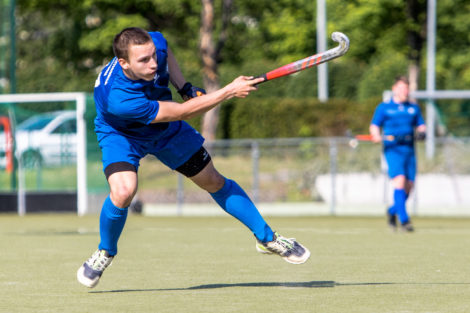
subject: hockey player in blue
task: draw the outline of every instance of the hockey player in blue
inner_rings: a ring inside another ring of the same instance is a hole
[[[128,28],[116,35],[113,44],[114,58],[103,69],[96,80],[94,95],[97,114],[95,121],[95,129],[102,152],[103,169],[110,187],[110,193],[103,204],[100,217],[100,242],[96,251],[77,271],[77,278],[80,283],[91,288],[97,285],[102,274],[117,253],[117,243],[125,224],[129,205],[137,191],[137,175],[140,159],[150,153],[170,168],[186,176],[201,188],[207,191],[221,208],[244,224],[256,237],[256,249],[262,253],[279,255],[288,262],[295,264],[302,264],[310,257],[310,252],[295,240],[283,237],[269,227],[247,195],[236,182],[221,175],[215,168],[209,154],[203,147],[204,138],[184,120],[203,114],[223,101],[235,97],[243,98],[256,89],[255,85],[264,79],[241,76],[222,88],[209,94],[185,81],[175,59],[162,34],[158,32],[147,32],[139,28]],[[171,81],[186,102],[180,103],[173,101],[171,92],[168,86]]]
[[[403,76],[398,76],[392,87],[393,98],[388,102],[383,102],[379,104],[375,111],[370,127],[370,133],[374,142],[383,142],[384,155],[388,165],[388,173],[392,181],[394,189],[394,203],[387,211],[388,224],[395,230],[397,227],[397,215],[400,222],[401,228],[405,231],[412,232],[414,229],[406,210],[406,201],[413,187],[416,173],[415,139],[422,140],[425,136],[426,127],[420,109],[418,105],[409,101],[409,83],[407,78]],[[382,128],[383,134],[381,134],[380,128]]]

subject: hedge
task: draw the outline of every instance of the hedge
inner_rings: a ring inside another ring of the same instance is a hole
[[[374,99],[359,103],[345,99],[332,99],[323,103],[314,98],[300,99],[253,98],[235,99],[222,105],[218,135],[219,138],[231,139],[244,138],[269,138],[302,137],[333,136],[342,136],[351,134],[368,132],[369,124],[376,105],[380,102],[380,98]]]

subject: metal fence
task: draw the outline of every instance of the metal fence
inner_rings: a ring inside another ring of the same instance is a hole
[[[361,142],[345,137],[329,137],[327,138],[312,138],[221,140],[206,145],[212,156],[216,167],[221,174],[237,181],[247,192],[260,209],[275,214],[362,214],[377,215],[382,214],[391,200],[392,189],[386,173],[386,165],[383,159],[381,146],[370,142]],[[423,215],[470,215],[470,199],[465,192],[470,186],[470,163],[467,159],[470,151],[470,138],[449,138],[439,138],[436,142],[436,153],[433,159],[426,158],[424,142],[417,143],[418,173],[415,192],[411,196],[408,204],[412,213]],[[210,206],[213,202],[209,195],[181,176],[175,176],[174,181],[167,175],[168,171],[151,158],[146,158],[142,163],[140,173],[144,172],[143,184],[138,195],[140,200],[156,210],[167,208],[180,214]],[[155,185],[145,182],[150,177],[163,181],[162,185]]]

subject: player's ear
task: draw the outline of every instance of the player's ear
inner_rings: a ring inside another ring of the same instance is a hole
[[[123,69],[126,70],[130,67],[130,64],[123,58],[119,58],[118,61]]]

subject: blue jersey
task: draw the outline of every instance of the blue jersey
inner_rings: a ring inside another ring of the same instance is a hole
[[[410,102],[400,103],[395,103],[393,99],[388,102],[383,102],[379,104],[375,111],[371,124],[382,128],[383,130],[384,136],[391,135],[395,137],[404,137],[413,138],[414,131],[415,127],[426,124],[425,123],[418,105]],[[384,146],[395,146],[397,143],[386,141],[384,141]],[[411,140],[407,142],[402,143],[408,146],[413,145],[413,141]]]
[[[156,47],[157,62],[158,68],[153,81],[137,80],[132,80],[125,76],[121,67],[116,57],[109,62],[100,73],[96,81],[94,91],[94,97],[97,114],[95,121],[95,130],[98,136],[98,140],[110,133],[123,135],[123,136],[140,140],[155,140],[168,127],[168,123],[152,123],[159,111],[159,100],[171,100],[172,96],[169,87],[169,75],[167,61],[168,49],[166,40],[160,32],[149,32]]]

